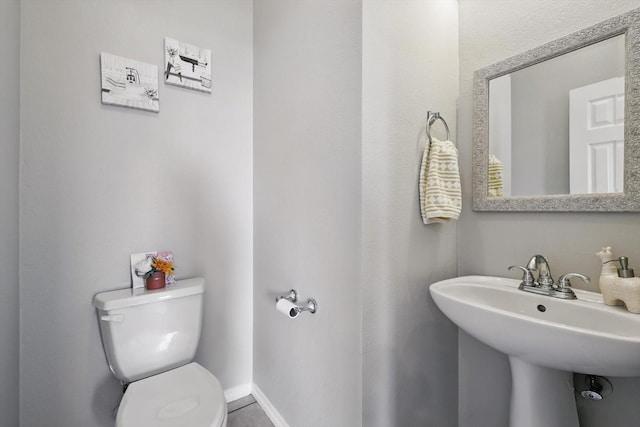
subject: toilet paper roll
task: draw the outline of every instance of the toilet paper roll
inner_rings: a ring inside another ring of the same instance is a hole
[[[285,315],[290,318],[295,318],[301,313],[297,305],[285,298],[281,298],[276,304],[277,310]]]

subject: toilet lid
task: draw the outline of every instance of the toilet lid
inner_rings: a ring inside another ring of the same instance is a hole
[[[134,382],[129,385],[119,407],[116,419],[116,427],[221,427],[228,411],[221,384],[214,375],[198,364],[194,362],[167,372]]]

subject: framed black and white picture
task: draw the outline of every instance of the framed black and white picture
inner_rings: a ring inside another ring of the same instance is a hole
[[[159,81],[158,66],[110,54],[102,52],[101,57],[101,81],[102,103],[155,112],[159,112],[159,96],[158,89]]]
[[[211,50],[202,48],[167,37],[165,37],[165,67],[164,74],[166,83],[209,93],[212,91],[211,72]]]

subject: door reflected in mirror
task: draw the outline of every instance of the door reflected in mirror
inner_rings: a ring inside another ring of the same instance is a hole
[[[604,193],[619,193],[623,191],[625,62],[625,35],[619,35],[489,80],[489,156],[487,189],[489,197],[534,196]]]

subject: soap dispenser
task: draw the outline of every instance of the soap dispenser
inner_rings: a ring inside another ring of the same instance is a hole
[[[602,263],[603,267],[600,279],[600,286],[604,302],[608,305],[624,305],[629,312],[640,314],[640,278],[635,277],[633,269],[629,268],[629,262],[628,257],[622,256],[616,259],[612,257]],[[612,266],[608,266],[607,264],[614,261],[620,263],[620,268],[617,268],[617,277]],[[612,253],[608,251],[609,256]]]

